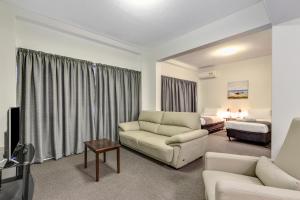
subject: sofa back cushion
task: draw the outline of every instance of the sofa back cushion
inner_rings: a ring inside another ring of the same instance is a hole
[[[198,113],[179,112],[178,112],[165,112],[162,119],[161,125],[167,125],[184,127],[189,128],[195,130],[200,128],[200,114]]]
[[[154,123],[159,124],[160,124],[164,114],[164,112],[156,111],[142,111],[139,116],[138,122],[139,121],[145,121]]]
[[[256,168],[256,176],[267,186],[293,190],[300,190],[300,181],[286,173],[277,166],[269,159],[265,157],[261,157],[258,162]]]
[[[158,129],[158,132],[157,133],[161,135],[168,136],[170,137],[175,135],[187,132],[194,130],[186,127],[177,126],[167,125],[160,125]]]
[[[153,133],[157,133],[158,132],[159,124],[146,121],[139,121],[139,125],[141,130]]]

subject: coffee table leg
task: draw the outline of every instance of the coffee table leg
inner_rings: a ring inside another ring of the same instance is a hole
[[[84,159],[84,168],[87,168],[87,146],[85,145]]]
[[[104,152],[103,155],[103,160],[105,164],[106,161],[106,152]]]
[[[117,148],[117,173],[120,173],[120,148]]]
[[[99,181],[99,153],[96,153],[96,181]]]

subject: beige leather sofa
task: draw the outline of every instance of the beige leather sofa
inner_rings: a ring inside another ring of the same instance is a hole
[[[206,147],[208,132],[200,129],[200,115],[196,113],[170,112],[144,111],[140,113],[138,121],[123,123],[119,124],[119,135],[121,144],[131,148],[142,153],[167,164],[176,168],[179,168],[187,164],[204,155]]]
[[[203,177],[206,190],[206,196],[208,200],[300,200],[300,119],[294,119],[290,127],[288,134],[282,147],[276,159],[273,161],[265,157],[256,157],[235,155],[218,153],[207,153],[205,157],[205,170],[203,173]]]

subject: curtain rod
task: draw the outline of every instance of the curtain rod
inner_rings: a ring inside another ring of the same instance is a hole
[[[198,84],[196,83],[198,82],[189,80],[181,79],[177,78],[163,75],[161,75],[162,78],[173,79],[180,81],[191,82],[191,83],[195,83]]]
[[[17,47],[17,51],[19,52],[36,53],[52,56],[59,57],[64,59],[77,60],[75,61],[85,62],[89,63],[95,67],[97,67],[97,65],[110,67],[112,68],[116,68],[121,70],[125,70],[138,72],[141,73],[141,71],[131,69],[115,66],[110,65],[106,64],[98,63],[94,63],[94,62],[81,59],[74,58],[66,56],[64,56],[56,54],[49,53],[41,51],[19,47],[18,49]]]

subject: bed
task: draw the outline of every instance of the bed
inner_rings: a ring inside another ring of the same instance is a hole
[[[208,130],[209,133],[213,133],[224,129],[224,119],[218,116],[218,112],[221,110],[217,108],[205,108],[203,113],[202,114],[200,119],[201,123],[201,128],[204,129]]]
[[[226,121],[225,126],[229,140],[231,140],[231,138],[235,138],[241,140],[258,143],[265,145],[270,143],[271,139],[271,110],[269,109],[259,109],[261,110],[255,109],[257,110],[249,110],[248,113],[248,117],[241,119]]]

